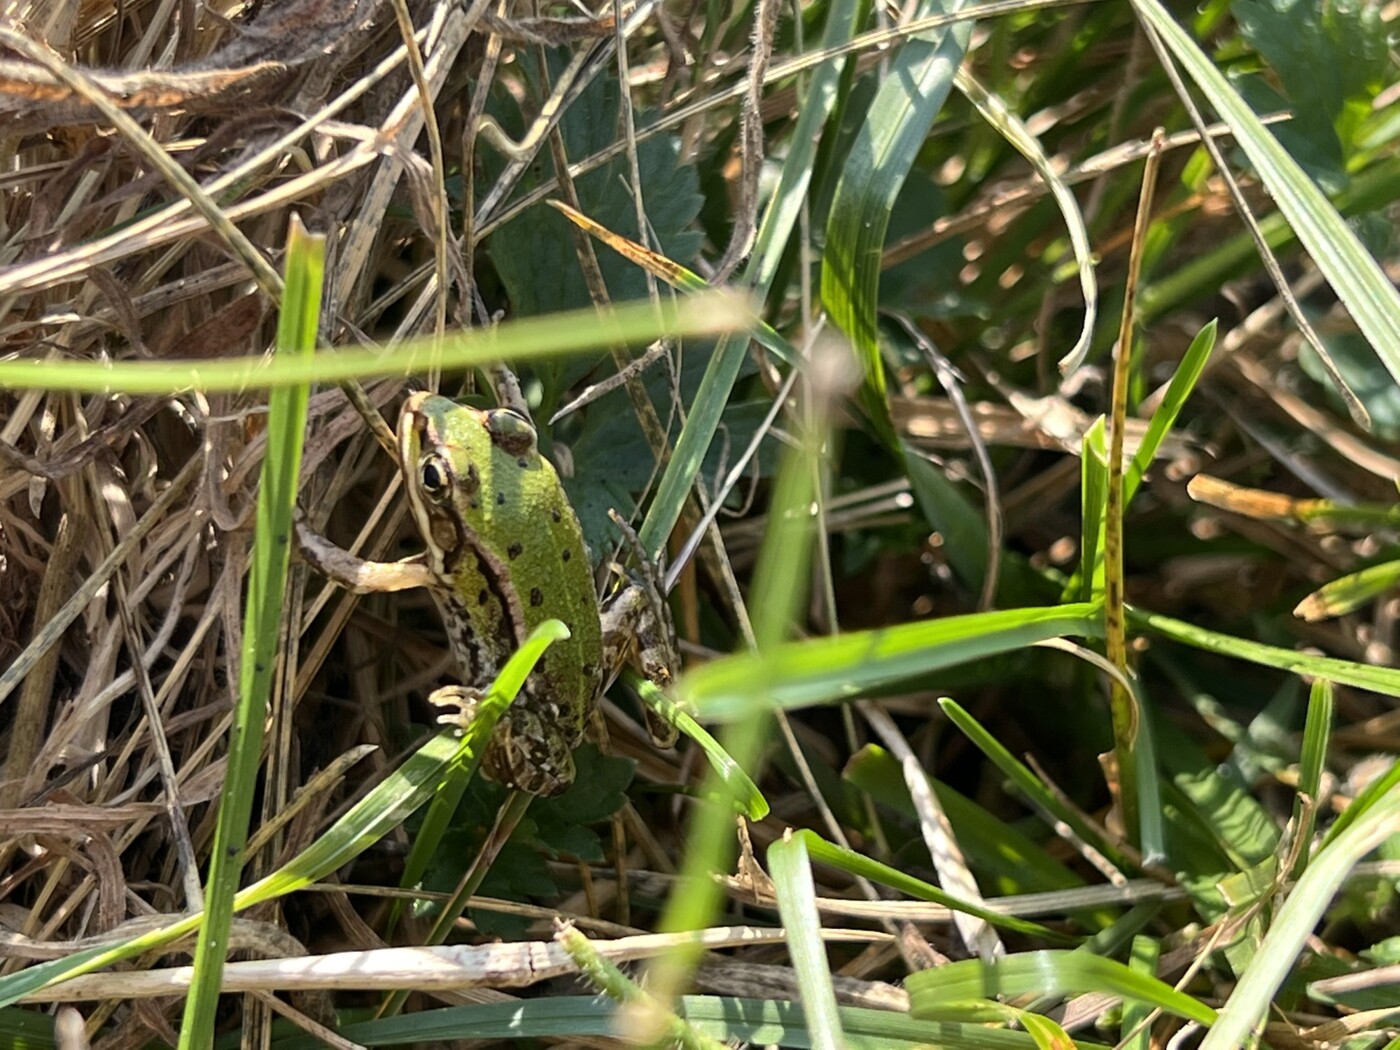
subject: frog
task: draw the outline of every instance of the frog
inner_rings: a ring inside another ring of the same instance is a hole
[[[298,544],[305,559],[331,580],[360,593],[422,587],[429,591],[438,607],[462,683],[436,691],[430,698],[443,712],[438,721],[460,729],[470,724],[485,688],[537,624],[552,618],[563,622],[571,634],[548,648],[496,728],[481,760],[484,774],[508,788],[544,798],[564,792],[576,778],[574,755],[600,697],[629,662],[662,690],[668,686],[677,663],[674,629],[652,565],[622,575],[621,584],[600,600],[595,587],[593,565],[579,520],[555,467],[539,448],[538,434],[513,380],[498,382],[498,407],[481,409],[432,392],[413,392],[403,404],[395,434],[408,509],[426,549],[420,557],[391,564],[356,559],[298,523]],[[675,742],[671,728],[650,719],[653,737],[662,745]]]

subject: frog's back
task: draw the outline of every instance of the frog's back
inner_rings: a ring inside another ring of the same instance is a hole
[[[517,644],[544,619],[557,618],[570,627],[571,639],[551,646],[543,660],[553,691],[568,691],[570,683],[582,683],[585,691],[592,691],[601,672],[601,626],[592,569],[581,527],[554,468],[538,451],[533,426],[513,413],[497,410],[464,415],[459,412],[443,417],[448,442],[465,448],[477,444],[473,460],[480,473],[479,500],[463,514],[476,534],[477,543],[489,552],[509,580],[509,588],[518,604]],[[557,699],[584,705],[592,696]],[[489,436],[489,447],[481,446],[481,430]]]

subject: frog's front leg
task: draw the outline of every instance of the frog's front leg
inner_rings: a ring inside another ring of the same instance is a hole
[[[361,594],[397,591],[430,586],[435,582],[433,575],[420,560],[412,560],[388,563],[362,559],[335,545],[299,520],[295,525],[297,545],[303,559],[324,576],[348,590]]]
[[[670,684],[679,660],[671,618],[659,588],[629,574],[627,584],[604,603],[601,613],[605,665],[613,675],[627,663],[634,663],[644,676],[660,689],[665,690]],[[658,747],[668,747],[674,744],[678,734],[676,728],[660,716],[648,705],[644,705],[649,732]]]

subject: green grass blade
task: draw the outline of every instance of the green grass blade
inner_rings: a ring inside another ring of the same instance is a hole
[[[754,613],[753,638],[760,655],[774,651],[776,644],[791,633],[795,616],[806,593],[815,521],[808,509],[820,493],[824,467],[821,458],[827,435],[825,404],[818,403],[811,414],[800,443],[786,452],[774,489],[770,510],[771,523],[760,550],[751,591]],[[733,805],[704,805],[690,827],[679,889],[672,894],[661,919],[661,929],[670,932],[702,928],[714,921],[720,902],[720,888],[712,873],[725,868],[733,849]],[[761,756],[768,727],[768,708],[751,704],[725,732],[725,747],[741,770],[755,768]],[[654,971],[656,994],[665,1001],[678,994],[699,953],[693,946],[682,946],[660,959]],[[722,796],[729,790],[720,775],[712,771],[703,788],[707,796]],[[685,706],[685,691],[676,689],[677,702]]]
[[[593,309],[509,322],[494,328],[448,333],[443,337],[406,340],[387,352],[379,348],[328,350],[310,355],[181,360],[131,360],[105,363],[80,360],[21,358],[0,361],[0,387],[104,393],[169,394],[192,388],[207,392],[286,388],[312,382],[328,383],[357,378],[413,375],[435,367],[447,370],[481,366],[500,360],[536,360],[607,347],[618,342],[645,344],[663,335],[701,336],[751,328],[755,320],[742,299],[731,292],[713,291],[676,301],[624,304],[603,315]]]
[[[613,1003],[595,996],[573,995],[516,1000],[432,1010],[406,1016],[346,1025],[338,1030],[343,1037],[369,1047],[490,1039],[617,1037],[617,1014]],[[1029,1050],[1037,1045],[1027,1033],[978,1025],[916,1020],[894,1011],[842,1006],[839,1010],[847,1050],[928,1050],[929,1046],[963,1050]],[[802,1047],[812,1045],[813,1038],[799,1003],[780,1000],[709,996],[687,996],[680,1000],[678,1012],[692,1025],[732,1045]],[[320,1050],[326,1044],[312,1035],[300,1034],[273,1042],[273,1050]]]
[[[978,959],[961,961],[911,974],[905,981],[911,1000],[912,1016],[938,1019],[946,1004],[957,1004],[972,1000],[1029,995],[1050,996],[1104,992],[1147,1003],[1162,1010],[1207,1025],[1214,1023],[1217,1012],[1194,998],[1149,975],[1134,970],[1118,962],[1088,953],[1059,950],[1043,950],[1016,954],[988,962]]]
[[[1129,619],[1136,625],[1197,648],[1301,675],[1326,677],[1335,682],[1392,696],[1400,696],[1400,670],[1280,648],[1216,632],[1162,615],[1130,608]]]
[[[1321,677],[1312,682],[1299,765],[1299,779],[1293,812],[1293,823],[1295,838],[1299,846],[1292,874],[1295,878],[1301,875],[1309,861],[1312,838],[1316,827],[1318,802],[1321,796],[1321,784],[1331,732],[1335,691],[1331,682]]]
[[[757,786],[722,745],[683,708],[674,702],[652,683],[628,667],[623,673],[623,677],[629,687],[638,693],[645,704],[662,715],[667,721],[700,747],[712,770],[725,786],[724,799],[732,799],[751,821],[762,820],[770,811],[769,804]]]
[[[1095,277],[1094,258],[1086,225],[1076,198],[1060,176],[1038,140],[1016,114],[1012,113],[1001,99],[982,85],[964,68],[959,68],[956,75],[957,86],[988,122],[1030,163],[1049,190],[1064,220],[1078,269],[1085,311],[1079,335],[1074,345],[1059,363],[1060,372],[1070,374],[1081,366],[1090,349],[1097,315],[1098,291]]]
[[[1273,199],[1392,376],[1400,382],[1400,293],[1329,201],[1177,22],[1158,0],[1132,0],[1138,15],[1158,34],[1223,119],[1231,125],[1237,143],[1245,151]]]
[[[273,679],[279,665],[280,630],[310,386],[304,385],[274,389],[269,400],[266,449],[258,491],[243,633],[239,696],[229,736],[226,777],[221,794],[204,908],[205,914],[194,955],[194,976],[180,1031],[180,1048],[205,1047],[212,1039],[223,968],[227,955],[235,897],[246,860],[245,849],[262,759],[262,743]],[[324,237],[308,235],[294,215],[288,236],[286,282],[278,324],[277,355],[305,359],[316,345],[324,269]]]
[[[449,764],[440,789],[434,794],[405,861],[400,887],[407,888],[418,886],[448,830],[451,819],[480,763],[481,758],[500,717],[516,698],[534,664],[532,659],[528,666],[510,661],[479,703],[473,720],[464,733],[465,744]],[[561,622],[552,620],[540,625],[543,634],[531,636],[541,655],[548,644],[568,637],[568,631]],[[396,901],[387,920],[387,930],[392,931],[401,912],[402,902]]]
[[[677,521],[721,422],[722,415],[747,354],[747,340],[728,336],[721,339],[707,367],[640,533],[644,550],[661,550]],[[765,299],[807,195],[822,125],[835,105],[841,63],[834,61],[819,65],[813,76],[792,137],[792,146],[784,160],[778,186],[760,224],[744,277],[759,299]],[[829,10],[821,47],[834,48],[846,42],[854,28],[855,4],[837,4]]]
[[[1121,1037],[1120,1050],[1151,1050],[1152,1038],[1151,1024],[1147,1023],[1152,1012],[1151,1005],[1135,998],[1125,1001],[1120,1029]],[[1136,973],[1155,978],[1157,964],[1160,956],[1161,945],[1158,939],[1141,935],[1133,938],[1128,966]]]
[[[605,995],[632,1008],[632,1018],[641,1018],[641,1024],[655,1032],[657,1043],[683,1050],[726,1050],[725,1045],[665,1007],[628,976],[614,963],[601,954],[583,934],[571,925],[566,925],[555,938],[576,964],[584,978]]]
[[[1304,598],[1294,610],[1294,615],[1309,622],[1315,622],[1351,612],[1389,590],[1400,583],[1400,561],[1391,561],[1374,565],[1331,581]]]
[[[890,418],[878,329],[880,261],[893,206],[935,119],[944,104],[971,39],[971,23],[963,22],[908,40],[890,60],[888,70],[852,144],[830,205],[821,278],[821,300],[832,322],[851,339],[865,374],[861,398],[879,434],[890,449],[898,451],[899,444]],[[912,16],[961,10],[965,4],[951,0],[945,4],[922,2]]]
[[[898,890],[918,899],[942,905],[952,910],[973,916],[1001,929],[1045,938],[1055,943],[1073,943],[1074,939],[1035,922],[1003,914],[992,909],[964,901],[939,888],[865,856],[827,841],[808,828],[795,833],[803,841],[812,859]]]
[[[1274,995],[1294,965],[1312,933],[1351,869],[1394,833],[1400,822],[1400,793],[1391,792],[1377,799],[1365,814],[1329,842],[1315,856],[1275,916],[1251,962],[1220,1011],[1220,1019],[1205,1037],[1200,1050],[1230,1050],[1245,1045],[1249,1035],[1270,1011]]]
[[[1095,603],[1081,603],[963,615],[782,645],[760,654],[742,654],[711,662],[686,675],[677,686],[677,698],[708,720],[734,720],[761,708],[792,708],[854,698],[892,683],[984,657],[1016,650],[1046,639],[1066,636],[1091,637],[1101,634],[1101,608]]]
[[[1177,365],[1161,402],[1149,421],[1148,428],[1124,477],[1124,508],[1128,505],[1137,491],[1146,472],[1155,459],[1158,450],[1173,426],[1181,410],[1205,368],[1215,344],[1218,325],[1218,320],[1211,320],[1193,339],[1182,359]]]
[[[823,127],[837,104],[843,61],[834,59],[821,64],[812,73],[804,102],[799,108],[777,186],[758,229],[753,252],[745,267],[745,281],[761,299],[766,299],[793,230],[807,201]],[[841,3],[828,6],[824,31],[817,49],[833,52],[850,40],[857,28],[857,15],[865,6],[860,3]]]
[[[812,1050],[840,1050],[845,1044],[824,942],[820,938],[821,919],[816,906],[815,892],[805,840],[789,830],[770,846],[767,853],[770,876],[774,882],[781,920],[787,933],[787,945],[798,984],[800,1002],[813,1037]]]
[[[1032,770],[1015,758],[1001,743],[956,702],[948,698],[940,698],[939,705],[944,713],[1023,795],[1036,809],[1069,827],[1079,839],[1089,844],[1109,859],[1122,870],[1128,866],[1124,857],[1100,832],[1087,823],[1079,813],[1064,804],[1056,794],[1046,788]]]

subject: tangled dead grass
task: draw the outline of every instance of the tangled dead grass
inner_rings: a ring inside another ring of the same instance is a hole
[[[416,4],[406,13],[419,28],[411,62],[393,3],[290,0],[255,5],[96,3],[16,5],[0,26],[0,328],[2,352],[85,360],[221,357],[265,352],[273,338],[280,247],[293,210],[330,237],[326,342],[384,341],[471,320],[471,261],[545,136],[529,141],[486,196],[490,203],[451,229],[443,165],[470,172],[491,78],[511,79],[512,47],[612,39],[612,22],[575,17],[507,22],[485,4]],[[112,396],[34,390],[4,394],[0,470],[0,656],[10,744],[0,786],[4,826],[1,953],[7,970],[198,905],[235,688],[229,654],[238,650],[253,487],[261,457],[260,395]],[[351,619],[353,600],[300,573],[290,597],[296,670],[281,679],[268,738],[267,779],[259,824],[283,817],[258,845],[250,872],[268,872],[301,849],[344,798],[397,760],[410,696],[448,668],[444,650],[395,625],[392,613]],[[378,448],[339,391],[313,397],[304,467],[308,507],[335,507],[368,474],[386,477]],[[266,956],[382,943],[342,894],[240,919],[234,942]],[[108,1021],[104,1045],[139,1045],[152,1036],[173,1040],[179,1000],[131,1005],[111,998],[88,1016],[90,1030]],[[403,516],[355,506],[331,527],[348,535],[372,516],[379,551],[395,542]],[[378,407],[402,392],[396,380],[369,391]],[[437,99],[436,122],[427,126],[420,85]],[[589,69],[607,64],[604,44]]]

